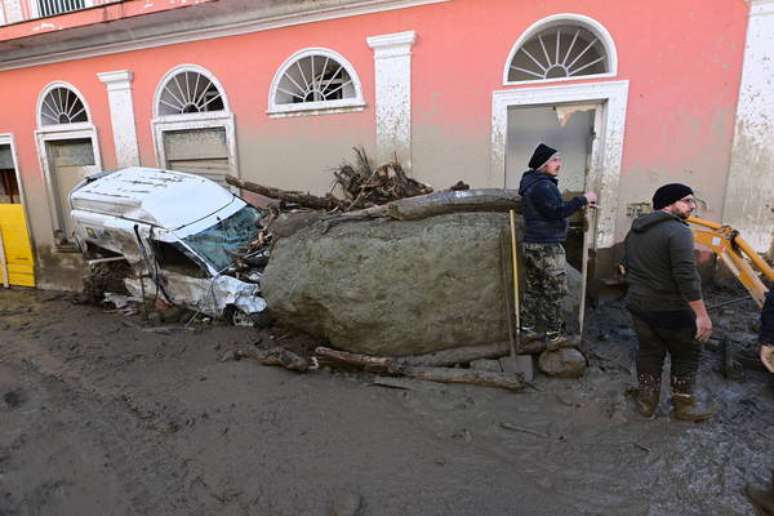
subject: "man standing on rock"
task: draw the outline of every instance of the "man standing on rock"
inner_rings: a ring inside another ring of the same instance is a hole
[[[692,189],[686,185],[675,183],[659,187],[653,197],[653,212],[636,218],[625,240],[625,258],[626,280],[628,285],[627,304],[639,342],[637,369],[639,386],[636,401],[637,412],[646,417],[652,417],[658,405],[661,386],[661,377],[666,352],[671,355],[671,384],[675,418],[697,422],[710,418],[717,408],[700,400],[693,394],[699,365],[700,345],[711,336],[712,324],[702,298],[700,278],[695,264],[693,235],[686,221],[696,208]]]
[[[585,206],[596,206],[597,196],[593,191],[564,202],[558,187],[558,176],[562,162],[558,151],[541,143],[536,148],[528,164],[530,169],[521,178],[519,193],[522,197],[522,213],[525,229],[522,239],[522,254],[526,272],[525,289],[520,319],[522,324],[521,331],[527,336],[536,334],[539,324],[544,326],[547,339],[555,341],[562,339],[563,324],[561,307],[562,299],[567,293],[566,262],[565,250],[562,244],[566,238],[569,224],[568,217]]]

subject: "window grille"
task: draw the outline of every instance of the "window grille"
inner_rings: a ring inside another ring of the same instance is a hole
[[[356,90],[352,79],[344,66],[329,56],[313,54],[299,59],[289,66],[280,80],[276,90],[275,104],[280,105],[330,101],[356,98]]]
[[[546,29],[533,36],[517,50],[510,64],[508,81],[548,80],[602,74],[609,71],[609,64],[604,45],[592,32],[582,27],[563,25]]]
[[[175,115],[193,113],[224,111],[224,104],[222,94],[211,80],[202,74],[194,71],[183,71],[170,78],[164,86],[159,100],[158,111],[159,115]]]
[[[39,15],[41,17],[53,16],[83,9],[86,7],[84,0],[37,0]]]
[[[46,96],[43,100],[41,107],[41,124],[44,126],[51,125],[68,124],[80,122],[88,122],[88,115],[83,102],[76,93],[69,89],[64,87],[54,87]]]

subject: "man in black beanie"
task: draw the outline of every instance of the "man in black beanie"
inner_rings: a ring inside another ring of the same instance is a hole
[[[521,178],[519,192],[522,197],[522,216],[525,228],[522,238],[522,254],[525,266],[525,289],[520,317],[522,326],[520,330],[527,335],[536,334],[539,326],[543,326],[547,339],[555,341],[562,340],[563,322],[561,312],[562,297],[567,294],[566,261],[565,251],[562,245],[566,238],[569,224],[568,217],[586,205],[595,206],[597,198],[595,192],[588,192],[567,202],[563,201],[558,185],[557,176],[561,167],[561,158],[558,151],[541,143],[535,150],[529,162],[530,169]]]
[[[701,284],[694,258],[694,238],[686,220],[694,211],[696,206],[692,189],[684,184],[672,183],[660,187],[653,196],[653,212],[636,218],[625,240],[625,258],[626,280],[628,285],[627,304],[639,342],[637,362],[638,386],[636,401],[637,412],[646,417],[652,417],[659,403],[662,371],[666,353],[670,353],[672,398],[675,418],[698,422],[709,418],[715,413],[716,407],[701,400],[694,394],[695,381],[699,365],[700,345],[711,336],[712,324],[702,298]]]

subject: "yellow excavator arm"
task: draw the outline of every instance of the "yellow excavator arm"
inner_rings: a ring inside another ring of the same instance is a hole
[[[715,253],[749,292],[760,308],[762,308],[768,289],[756,272],[756,270],[770,281],[774,281],[774,271],[749,245],[739,234],[738,231],[729,226],[720,224],[696,217],[690,217],[687,221],[693,225],[694,240],[700,246],[708,249]]]

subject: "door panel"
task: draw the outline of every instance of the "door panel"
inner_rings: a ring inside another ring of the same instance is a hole
[[[19,204],[0,204],[0,236],[2,243],[9,276],[9,284],[14,285],[34,287],[35,283],[34,263],[23,205]]]
[[[165,166],[169,169],[202,175],[225,186],[225,175],[231,170],[229,154],[224,128],[206,128],[176,131],[167,131],[163,133],[166,162]]]

